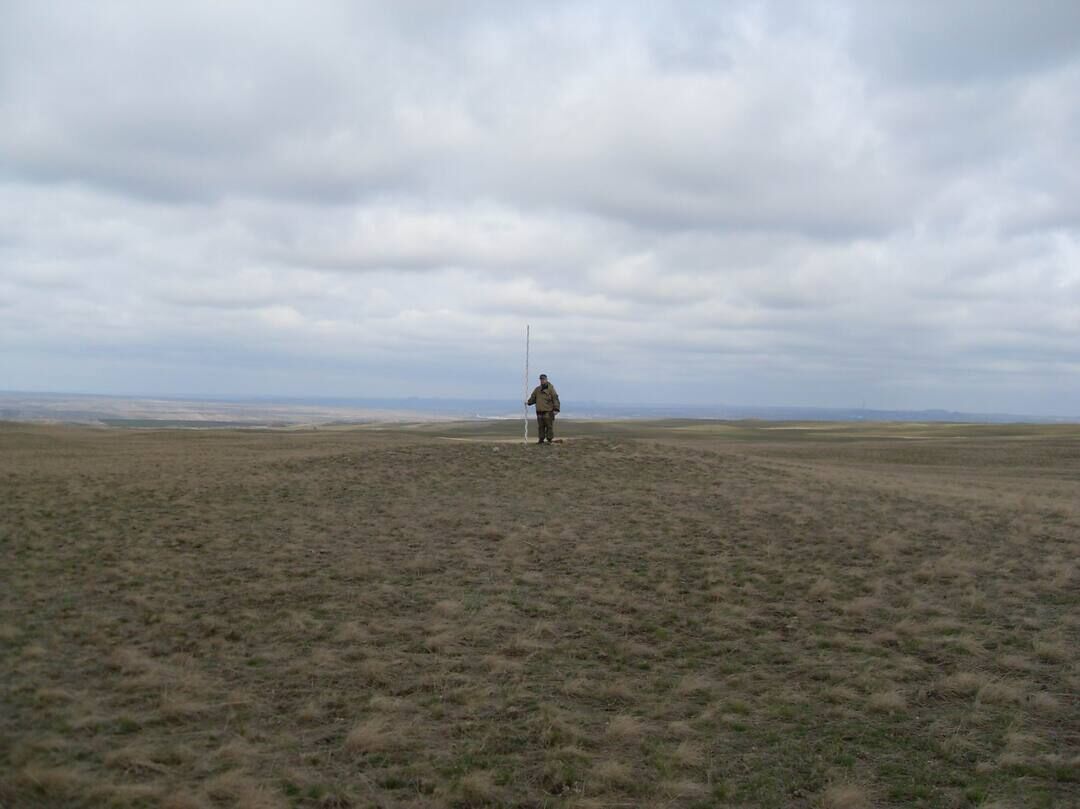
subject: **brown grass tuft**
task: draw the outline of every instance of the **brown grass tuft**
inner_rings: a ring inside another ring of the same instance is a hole
[[[872,800],[870,795],[864,787],[854,784],[839,784],[828,787],[822,794],[820,801],[821,809],[872,809]]]
[[[1032,708],[1039,714],[1046,717],[1055,718],[1063,718],[1065,715],[1065,707],[1062,701],[1054,695],[1046,692],[1037,692],[1031,696],[1030,703]]]
[[[541,742],[545,747],[566,747],[572,745],[580,740],[583,734],[581,730],[566,717],[556,711],[542,710],[541,716],[539,720],[538,735]]]
[[[187,719],[206,715],[212,710],[211,706],[204,702],[173,691],[167,691],[161,696],[160,707],[162,716],[171,720]]]
[[[113,651],[107,662],[110,667],[128,675],[142,675],[149,674],[158,670],[160,665],[140,650],[130,647],[122,647]]]
[[[29,790],[54,800],[77,798],[85,794],[89,785],[81,773],[73,768],[57,767],[46,767],[30,764],[21,769],[14,780],[18,791]]]
[[[390,685],[394,680],[393,666],[388,661],[373,659],[368,659],[360,662],[356,669],[363,679],[370,684],[382,686]]]
[[[428,650],[432,652],[443,654],[449,653],[455,650],[459,646],[458,637],[455,632],[445,631],[429,636],[424,639],[424,647]]]
[[[1046,747],[1047,743],[1039,737],[1032,734],[1013,730],[1007,733],[1004,738],[1006,751],[1013,753],[1030,753]]]
[[[353,727],[345,738],[344,746],[349,752],[361,754],[377,753],[400,749],[407,746],[407,737],[389,718],[382,716],[376,716],[360,722]]]
[[[205,787],[207,795],[213,800],[221,802],[229,802],[238,809],[285,809],[287,803],[283,797],[239,770],[230,770],[209,780]]]
[[[967,696],[975,694],[987,683],[988,679],[985,675],[979,673],[967,671],[960,671],[949,675],[938,681],[938,688],[943,694]]]
[[[99,800],[102,805],[113,807],[140,807],[158,805],[161,797],[162,788],[153,784],[102,784],[93,788],[88,795],[96,804]]]
[[[340,623],[334,631],[333,638],[340,643],[350,644],[361,643],[368,640],[372,635],[365,625],[359,621],[353,620]]]
[[[597,763],[591,770],[591,778],[597,783],[606,787],[613,787],[624,788],[633,786],[636,780],[633,768],[627,764],[620,761],[609,760]]]
[[[886,713],[899,713],[903,711],[907,708],[907,701],[903,693],[898,689],[893,688],[876,692],[870,695],[867,701],[868,706],[875,711]]]
[[[704,675],[696,674],[691,674],[682,678],[676,688],[676,693],[681,696],[687,696],[699,694],[707,694],[711,692],[715,685],[713,681]]]
[[[27,751],[47,753],[58,753],[72,749],[72,739],[58,734],[51,733],[37,737],[33,737],[24,741],[22,745],[14,747],[11,754],[11,762],[18,765],[27,763],[32,756],[22,755],[21,750],[24,746]]]
[[[236,766],[245,765],[258,757],[258,749],[247,740],[242,737],[235,737],[224,744],[216,751],[215,758]]]
[[[45,647],[39,643],[32,643],[27,645],[22,649],[21,656],[26,659],[33,660],[42,659],[46,657],[48,653]]]
[[[695,736],[696,734],[691,724],[684,720],[675,720],[668,723],[668,729],[671,735],[680,738],[687,738]]]
[[[557,795],[580,792],[584,777],[584,773],[590,758],[588,754],[579,748],[567,745],[547,751],[537,777],[545,792]]]
[[[463,611],[464,607],[461,601],[453,599],[444,599],[435,603],[434,608],[435,612],[445,617],[452,617],[460,615]]]
[[[904,535],[897,531],[892,531],[873,540],[869,544],[870,549],[876,554],[882,556],[891,558],[896,556],[900,552],[906,549],[910,545],[910,541]]]
[[[522,672],[524,668],[523,663],[519,660],[510,658],[496,654],[491,655],[486,655],[483,659],[483,663],[486,669],[492,674],[499,676],[505,676],[518,674]]]
[[[997,664],[1002,668],[1015,672],[1029,672],[1034,671],[1037,667],[1034,661],[1029,656],[1018,654],[1007,654],[1001,656],[996,659]]]
[[[824,697],[827,702],[838,705],[845,705],[854,703],[858,701],[861,696],[853,689],[844,685],[836,685],[828,688],[824,693]]]
[[[844,605],[843,610],[847,614],[855,616],[865,616],[882,609],[884,605],[880,598],[872,596],[862,596],[851,600]]]
[[[987,682],[977,691],[976,698],[978,702],[1003,705],[1016,704],[1022,701],[1024,693],[1020,686],[1003,680]]]
[[[638,719],[629,715],[620,715],[613,718],[609,723],[606,729],[606,734],[610,737],[626,742],[631,742],[638,741],[643,736],[644,730],[642,722]]]
[[[699,767],[704,763],[705,757],[703,749],[700,745],[685,739],[675,749],[672,754],[672,759],[679,765],[685,767]]]
[[[818,576],[810,586],[809,595],[817,601],[823,602],[830,601],[835,598],[838,590],[836,582],[823,576]]]
[[[162,798],[160,805],[162,809],[211,809],[211,804],[201,797],[189,792],[175,792]]]
[[[170,768],[155,759],[155,751],[147,747],[135,745],[112,750],[104,755],[103,762],[107,768],[117,769],[129,774],[167,774]]]
[[[1054,664],[1067,663],[1071,658],[1070,648],[1063,642],[1058,640],[1045,639],[1033,641],[1033,648],[1036,655],[1041,661]]]
[[[979,640],[969,635],[959,635],[949,639],[949,645],[955,649],[973,657],[985,657],[987,654],[987,650]]]
[[[661,782],[659,789],[662,794],[686,801],[701,801],[709,797],[709,790],[704,784],[688,779],[676,779]]]
[[[475,771],[467,774],[460,780],[458,787],[461,799],[458,803],[464,803],[469,806],[493,804],[498,801],[501,791],[495,783],[492,774],[487,771]]]
[[[323,709],[319,703],[313,700],[306,700],[296,712],[296,718],[302,722],[314,722],[319,720],[324,717],[324,713]]]
[[[594,692],[595,696],[600,699],[610,703],[629,703],[634,701],[638,695],[631,683],[621,679],[613,679],[615,680],[606,681],[597,685]]]
[[[42,704],[71,702],[75,698],[71,691],[61,688],[46,688],[38,688],[34,693],[34,697],[35,701]]]
[[[369,705],[372,710],[378,713],[389,714],[408,714],[416,711],[417,707],[414,703],[404,698],[379,694],[371,696],[369,701]]]
[[[505,655],[512,658],[518,658],[531,656],[546,649],[549,644],[539,639],[523,634],[518,634],[509,639],[503,647],[501,652]]]

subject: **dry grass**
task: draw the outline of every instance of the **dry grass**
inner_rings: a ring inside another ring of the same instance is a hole
[[[360,754],[371,754],[403,749],[407,746],[407,738],[405,734],[396,729],[394,721],[388,717],[379,716],[360,722],[351,729],[344,741],[344,748],[348,751]]]
[[[822,793],[820,804],[821,809],[872,809],[873,803],[866,789],[861,786],[853,784],[840,784],[831,786]]]
[[[639,780],[632,767],[624,762],[611,760],[598,762],[591,772],[591,779],[592,783],[599,785],[602,789],[611,787],[620,788],[632,788]]]
[[[606,735],[610,738],[620,742],[638,742],[642,737],[644,732],[642,722],[633,716],[619,715],[610,720],[607,726]]]
[[[474,771],[461,778],[458,787],[459,796],[456,801],[459,805],[463,804],[469,806],[487,806],[497,804],[501,791],[495,783],[492,773],[485,771]]]
[[[104,431],[0,425],[0,807],[310,808],[561,807],[1050,807],[1075,805],[1080,785],[1080,601],[1080,437],[1066,428],[877,426],[779,431],[755,425],[594,425],[592,436],[544,449],[483,442],[504,427],[445,428],[476,440],[443,442],[430,427],[303,432]],[[543,451],[548,488],[532,485],[536,454]]]
[[[884,713],[900,713],[904,711],[908,708],[908,703],[903,693],[899,689],[891,688],[871,694],[867,702],[870,709]]]
[[[957,671],[941,679],[938,685],[941,692],[948,696],[958,696],[975,695],[987,682],[987,676],[978,673],[967,671]]]
[[[678,744],[672,754],[673,760],[680,766],[687,768],[699,768],[705,761],[705,753],[702,745],[686,740]]]

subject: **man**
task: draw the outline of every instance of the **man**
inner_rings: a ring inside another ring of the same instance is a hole
[[[554,432],[554,416],[560,412],[560,403],[558,395],[553,385],[549,382],[546,374],[539,374],[540,385],[535,388],[525,405],[535,405],[539,432],[538,444],[552,443]]]

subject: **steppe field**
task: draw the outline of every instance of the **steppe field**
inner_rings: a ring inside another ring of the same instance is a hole
[[[519,422],[290,430],[103,429],[0,424],[0,807],[162,807],[166,809],[360,807],[1077,807],[1080,798],[1080,427],[686,422],[559,424],[563,444],[522,446]]]

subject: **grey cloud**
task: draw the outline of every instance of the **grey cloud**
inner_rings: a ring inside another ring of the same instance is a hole
[[[31,37],[7,37],[4,61],[8,80],[1,110],[10,123],[2,137],[3,169],[11,175],[44,181],[81,181],[151,198],[201,200],[242,193],[293,195],[347,199],[397,184],[420,144],[402,143],[389,124],[395,111],[393,74],[388,65],[372,78],[356,53],[372,50],[375,63],[389,56],[378,32],[361,25],[345,32],[336,27],[331,5],[287,19],[255,12],[256,6],[208,4],[149,8],[128,3],[107,3],[59,9],[15,4]],[[308,41],[313,47],[297,48],[298,41]]]
[[[325,296],[334,294],[334,285],[320,274],[294,272],[287,275],[261,268],[246,268],[224,277],[214,276],[196,281],[190,275],[165,279],[157,285],[153,295],[161,302],[180,307],[197,307],[223,309],[262,309],[289,302],[319,301]]]
[[[945,3],[926,0],[896,3],[852,3],[854,47],[859,58],[879,68],[890,80],[911,80],[928,83],[1014,80],[1033,71],[1048,69],[1076,59],[1080,49],[1080,5],[1059,0],[1030,0],[1020,3],[1009,0],[955,0]]]
[[[564,278],[568,271],[579,269],[604,251],[599,239],[612,230],[603,223],[558,215],[526,214],[500,206],[459,204],[454,206],[373,204],[361,210],[322,211],[317,217],[303,216],[300,227],[285,223],[265,256],[286,265],[344,271],[368,272],[382,270],[426,271],[458,267],[487,271],[498,274],[545,270]]]
[[[816,49],[795,38],[770,43],[765,49],[745,41],[734,52],[734,67],[712,74],[660,72],[636,42],[584,68],[571,84],[550,88],[546,102],[523,122],[502,143],[503,161],[511,170],[505,183],[543,200],[559,199],[640,227],[788,230],[816,235],[854,235],[886,231],[903,221],[924,187],[890,156],[888,141],[866,115],[870,106],[844,64],[824,64]]]
[[[436,33],[432,52],[401,38],[401,15],[365,15],[343,33],[330,27],[330,14],[314,14],[300,29],[321,47],[297,54],[294,31],[264,23],[255,29],[272,44],[237,40],[190,25],[191,13],[148,14],[148,25],[104,29],[90,19],[59,26],[61,47],[78,34],[92,53],[88,67],[57,60],[55,67],[7,98],[7,117],[20,123],[4,135],[7,172],[43,182],[79,181],[153,199],[211,201],[231,195],[279,196],[342,204],[398,193],[464,194],[564,206],[577,198],[579,207],[637,224],[677,227],[717,226],[807,229],[819,233],[880,230],[899,206],[883,192],[903,185],[900,173],[855,141],[843,142],[843,123],[817,98],[828,85],[812,72],[796,73],[802,40],[780,41],[770,54],[796,53],[770,73],[772,59],[730,30],[725,33],[729,70],[664,73],[650,49],[688,33],[689,23],[667,27],[668,37],[575,14],[564,7],[533,28],[520,21],[497,32],[521,47],[499,49],[487,44],[489,22],[468,14],[451,26],[461,41]],[[807,220],[803,189],[817,189],[816,221]],[[492,72],[515,71],[513,84],[494,82]],[[878,178],[876,195],[854,179]],[[858,103],[840,83],[837,102]],[[775,91],[795,80],[801,87],[786,87],[787,105]],[[456,83],[445,80],[446,70],[460,71]],[[163,58],[177,48],[184,58]]]

